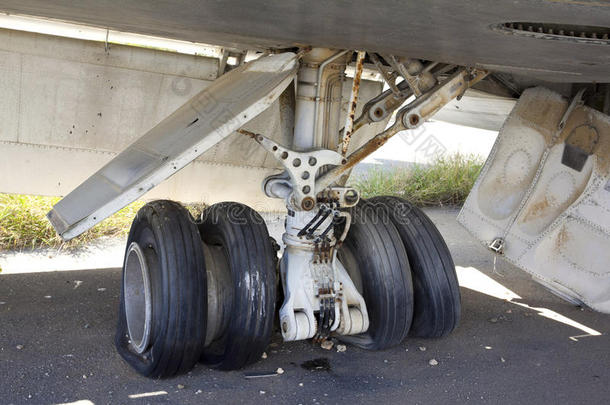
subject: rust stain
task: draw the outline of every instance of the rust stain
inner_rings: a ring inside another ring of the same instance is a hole
[[[245,135],[253,139],[256,139],[256,133],[246,130],[242,129],[238,129],[237,132],[241,134]]]
[[[549,208],[551,208],[554,204],[554,199],[547,196],[542,200],[535,203],[528,209],[520,222],[523,223],[532,221],[541,218],[545,216]]]
[[[364,61],[364,52],[359,52],[352,87],[352,100],[348,114],[348,122],[345,128],[342,144],[342,155],[346,156],[351,137],[354,131],[354,122],[361,79]]]
[[[400,106],[407,98],[406,96],[404,97],[395,97],[393,96],[391,97],[385,101],[384,105],[387,111],[390,111]]]
[[[547,91],[534,97],[527,98],[526,102],[518,102],[515,110],[515,114],[525,121],[534,124],[533,128],[541,130],[547,144],[550,144],[553,136],[557,130],[557,126],[563,115],[568,105],[566,100],[549,91]]]
[[[570,137],[566,139],[566,143],[570,144],[579,148],[584,151],[590,152],[594,150],[596,145],[598,141],[598,134],[594,126],[588,126],[586,124],[575,129]]]
[[[562,252],[569,241],[569,234],[564,224],[559,232],[555,240],[555,245],[554,247],[557,254],[563,253]]]
[[[383,133],[378,135],[366,143],[349,157],[343,167],[351,168],[362,160],[385,144],[391,136],[387,136]]]

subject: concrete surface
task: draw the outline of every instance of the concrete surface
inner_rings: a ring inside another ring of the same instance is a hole
[[[120,283],[120,269],[0,275],[0,403],[5,404],[52,404],[78,401],[82,404],[209,403],[259,403],[272,402],[282,404],[343,403],[604,403],[610,394],[609,345],[610,317],[570,305],[531,281],[526,274],[499,260],[494,273],[492,255],[474,241],[455,221],[457,210],[428,210],[428,212],[446,238],[454,256],[462,288],[462,321],[457,330],[447,338],[431,340],[409,339],[398,347],[382,352],[369,352],[348,346],[346,352],[326,351],[307,342],[282,343],[277,333],[265,359],[243,370],[231,372],[214,371],[200,364],[188,375],[155,382],[136,375],[114,351],[113,339]],[[304,361],[327,357],[331,367],[330,371],[309,371],[300,367]],[[246,379],[245,373],[274,372],[280,366],[286,373],[275,377]],[[438,365],[429,365],[434,358]]]

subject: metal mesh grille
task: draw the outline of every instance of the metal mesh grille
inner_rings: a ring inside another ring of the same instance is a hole
[[[578,42],[602,44],[610,45],[610,27],[605,27],[585,26],[575,25],[523,22],[506,22],[490,27],[494,30],[503,32],[509,34],[552,40],[563,40],[573,42]]]

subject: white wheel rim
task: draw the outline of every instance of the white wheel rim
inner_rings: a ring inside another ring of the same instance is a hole
[[[127,326],[131,345],[136,352],[140,354],[146,351],[149,345],[152,319],[152,312],[151,291],[149,273],[146,259],[144,253],[140,247],[136,242],[132,242],[128,249],[124,267],[123,284],[125,311]]]

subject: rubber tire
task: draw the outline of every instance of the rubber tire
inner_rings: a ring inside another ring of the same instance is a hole
[[[276,280],[276,271],[277,255],[272,243],[264,220],[257,212],[245,205],[234,202],[222,202],[209,207],[203,212],[199,230],[202,240],[209,244],[218,244],[222,246],[229,264],[234,289],[233,298],[227,329],[222,339],[221,351],[212,352],[208,349],[204,349],[202,361],[218,369],[227,370],[239,369],[260,359],[264,351],[270,342],[274,323],[277,285]]]
[[[365,349],[374,350],[383,350],[400,344],[408,334],[411,325],[413,312],[413,290],[408,257],[397,230],[391,222],[382,222],[375,206],[366,201],[361,201],[357,206],[351,209],[352,221],[347,237],[338,252],[338,256],[363,296],[366,304],[370,322],[369,329],[363,334],[352,336],[340,336],[340,339]]]
[[[415,297],[414,306],[414,316],[410,334],[415,337],[434,338],[445,336],[454,330],[459,322],[461,310],[461,300],[459,286],[454,264],[449,250],[442,236],[434,224],[425,213],[402,198],[390,196],[382,196],[369,199],[371,203],[385,209],[390,219],[397,228],[408,255],[412,273]]]
[[[157,266],[148,262],[152,299],[151,342],[147,351],[139,355],[130,349],[126,321],[123,290],[121,295],[118,324],[115,340],[115,345],[120,355],[141,375],[154,378],[168,377],[190,371],[200,358],[205,337],[207,310],[206,275],[201,242],[197,227],[188,211],[179,204],[171,201],[160,200],[149,203],[139,210],[132,224],[127,243],[127,250],[133,241],[138,243],[142,249],[152,249],[157,259]]]

